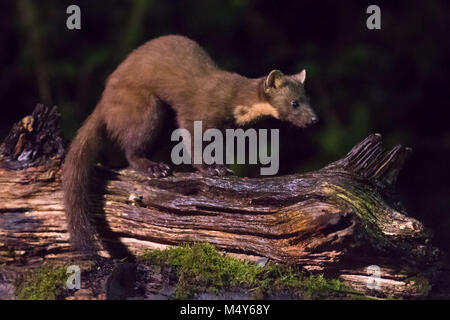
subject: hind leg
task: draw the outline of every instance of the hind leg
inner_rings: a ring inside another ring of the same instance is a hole
[[[164,122],[165,106],[160,100],[155,97],[151,97],[145,100],[145,105],[138,99],[132,99],[128,94],[128,102],[119,106],[111,106],[108,108],[107,125],[108,130],[114,136],[125,151],[126,158],[130,166],[134,169],[153,177],[163,177],[169,175],[171,169],[167,164],[154,162],[150,160],[146,157],[150,147],[158,136],[161,125]]]

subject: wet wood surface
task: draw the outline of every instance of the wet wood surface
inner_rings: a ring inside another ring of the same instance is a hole
[[[140,253],[147,249],[203,241],[211,243],[224,251],[249,257],[263,257],[275,262],[295,264],[311,272],[320,272],[339,277],[361,291],[376,291],[399,296],[419,296],[423,294],[422,280],[431,282],[440,265],[440,253],[430,242],[430,234],[418,220],[408,216],[397,200],[394,189],[397,176],[411,150],[400,145],[384,151],[381,135],[373,134],[359,143],[343,158],[317,171],[306,173],[262,178],[218,177],[205,177],[195,173],[178,173],[166,178],[149,178],[131,170],[116,171],[100,166],[95,169],[95,191],[92,195],[91,210],[103,249],[101,254],[112,256]],[[76,259],[79,255],[71,250],[64,213],[60,166],[66,150],[59,133],[59,116],[56,110],[38,106],[32,115],[23,119],[14,126],[0,148],[0,263],[5,266],[26,267],[43,261]]]

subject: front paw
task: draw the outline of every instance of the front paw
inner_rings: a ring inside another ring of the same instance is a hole
[[[149,166],[148,167],[146,170],[146,174],[151,177],[158,178],[169,176],[171,172],[171,168],[166,164],[161,162],[159,163],[155,163]]]
[[[226,165],[220,165],[214,164],[212,165],[202,165],[196,166],[197,171],[201,174],[205,176],[219,176],[234,175],[234,172],[230,169],[225,166]]]

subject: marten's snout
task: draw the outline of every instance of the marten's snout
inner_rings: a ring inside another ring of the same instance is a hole
[[[316,124],[318,121],[319,123],[319,118],[310,106],[309,105],[304,107],[304,118],[306,123],[305,124],[306,126],[310,126]]]
[[[309,108],[301,110],[298,112],[288,114],[287,118],[286,120],[290,122],[294,125],[301,128],[305,128],[315,124],[319,121],[319,117]]]
[[[312,116],[306,121],[305,126],[306,127],[308,127],[314,125],[319,122],[319,118],[316,116]]]
[[[299,118],[300,122],[303,122],[303,125],[300,124],[299,126],[302,127],[308,127],[313,125],[319,122],[319,118],[310,106],[305,105],[302,111],[303,111],[301,116]]]

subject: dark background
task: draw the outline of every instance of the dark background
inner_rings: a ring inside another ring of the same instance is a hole
[[[321,119],[320,125],[305,131],[285,127],[281,132],[281,174],[316,169],[343,156],[353,145],[373,132],[382,133],[387,148],[399,143],[413,147],[414,153],[399,176],[398,189],[408,212],[432,228],[440,245],[448,248],[450,241],[450,165],[449,94],[449,1],[399,1],[366,3],[362,1],[294,1],[290,2],[245,0],[215,1],[103,1],[18,0],[0,2],[0,140],[6,135],[12,124],[31,112],[37,102],[58,106],[62,114],[65,137],[69,140],[99,99],[106,78],[133,48],[157,36],[174,33],[188,36],[199,42],[222,68],[251,77],[263,76],[276,67],[286,73],[297,73],[303,68],[307,69],[306,89]],[[66,28],[66,7],[74,2],[81,7],[82,30],[72,32]],[[381,6],[382,30],[366,29],[366,8],[370,3]],[[239,174],[250,174],[241,168]],[[280,125],[268,122],[268,126]]]

